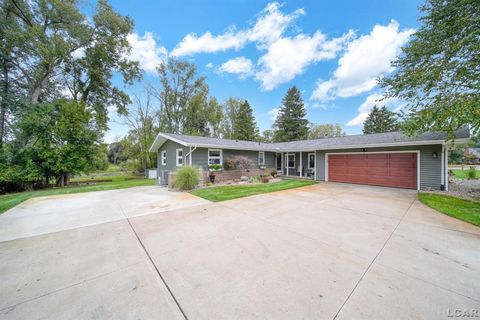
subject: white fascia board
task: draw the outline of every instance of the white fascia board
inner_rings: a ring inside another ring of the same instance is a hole
[[[192,144],[190,145],[195,146],[199,148],[204,148],[219,149],[238,150],[258,151],[271,152],[278,152],[278,149],[272,148],[273,149],[257,148],[238,147],[232,146],[228,146],[212,144]]]
[[[149,152],[157,152],[160,147],[168,140],[171,140],[184,146],[190,146],[190,145],[183,141],[173,138],[166,134],[160,133],[158,133],[154,141],[149,149]]]
[[[371,148],[384,147],[399,147],[404,146],[427,145],[441,145],[446,142],[443,140],[428,140],[426,141],[412,141],[408,142],[388,143],[371,144],[355,145],[336,145],[324,147],[304,148],[293,149],[289,149],[281,150],[283,152],[289,152],[312,151],[323,151],[345,149]]]

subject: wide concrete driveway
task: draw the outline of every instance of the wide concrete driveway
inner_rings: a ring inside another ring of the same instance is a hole
[[[436,212],[417,202],[415,191],[329,183],[218,203],[210,203],[187,194],[174,193],[155,187],[111,191],[103,198],[102,192],[30,201],[0,216],[0,319],[362,319],[451,319],[453,314],[477,314],[480,307],[480,229]]]

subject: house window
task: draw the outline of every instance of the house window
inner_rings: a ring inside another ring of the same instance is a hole
[[[315,168],[315,154],[313,153],[308,153],[308,169],[312,169]]]
[[[218,149],[208,149],[208,163],[209,165],[216,164],[222,164],[222,150]]]
[[[176,166],[182,166],[183,164],[183,149],[176,149]]]
[[[161,153],[161,165],[165,166],[166,164],[166,150],[163,150]]]
[[[258,165],[262,166],[265,165],[265,156],[264,152],[261,152],[261,150],[258,154]]]
[[[295,168],[295,154],[288,154],[288,168],[293,169]]]

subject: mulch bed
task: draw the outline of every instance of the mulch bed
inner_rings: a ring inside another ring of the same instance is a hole
[[[449,188],[448,192],[434,192],[436,193],[449,195],[454,196],[461,198],[466,199],[477,201],[480,201],[480,180],[478,179],[467,180],[459,179],[451,179],[449,182]]]

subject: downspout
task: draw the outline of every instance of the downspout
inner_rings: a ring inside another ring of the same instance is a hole
[[[442,143],[441,160],[441,185],[445,188],[446,188],[445,183],[445,147],[445,142]]]
[[[449,179],[448,162],[448,145],[446,145],[445,148],[445,190],[448,191],[449,187]]]
[[[186,156],[187,157],[189,157],[189,166],[192,166],[192,153],[196,150],[197,146],[195,145],[193,149],[192,148],[190,145],[189,150],[189,151]]]

